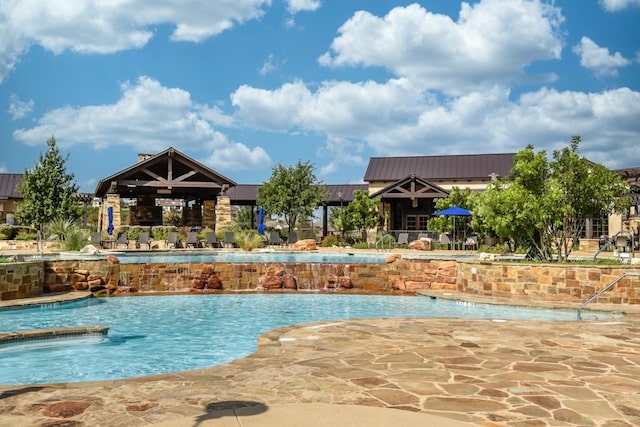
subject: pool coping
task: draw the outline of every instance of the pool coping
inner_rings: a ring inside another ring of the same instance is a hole
[[[103,325],[97,325],[93,326],[69,327],[38,329],[32,330],[16,331],[0,333],[0,348],[4,345],[26,342],[37,341],[43,341],[68,338],[74,338],[96,336],[104,336],[108,334],[109,326]]]

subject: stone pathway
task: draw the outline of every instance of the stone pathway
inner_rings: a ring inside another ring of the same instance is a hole
[[[541,426],[578,426],[631,427],[640,425],[640,315],[633,314],[622,318],[605,321],[540,322],[451,319],[373,319],[313,323],[275,330],[260,336],[258,352],[251,356],[228,364],[199,370],[128,380],[50,385],[0,386],[0,426],[99,426],[128,427],[177,422],[187,417],[202,416],[228,406],[299,404],[355,405],[397,409],[434,415],[484,426],[536,427]],[[126,360],[103,360],[90,363],[126,363]]]

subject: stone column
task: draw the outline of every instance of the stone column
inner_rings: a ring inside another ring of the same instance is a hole
[[[229,196],[223,195],[219,195],[217,199],[215,210],[215,232],[228,229],[232,226],[231,206]]]
[[[210,228],[215,230],[216,218],[216,205],[214,200],[203,200],[202,217],[202,226]]]
[[[101,208],[99,230],[101,233],[106,234],[108,226],[108,207],[113,207],[113,225],[115,230],[121,227],[120,199],[119,194],[113,193],[109,193],[103,201]]]

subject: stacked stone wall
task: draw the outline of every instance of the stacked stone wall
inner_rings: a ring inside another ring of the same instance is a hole
[[[0,263],[0,300],[9,300],[39,296],[43,293],[44,273],[44,262],[38,261],[36,262],[30,262]]]
[[[422,289],[454,291],[490,297],[529,299],[537,301],[585,300],[590,297],[626,272],[639,270],[630,266],[597,266],[485,262],[469,260],[405,259],[393,255],[381,264],[275,263],[178,263],[120,264],[117,258],[111,255],[99,260],[71,260],[6,263],[0,264],[0,299],[27,298],[44,293],[69,290],[88,290],[101,295],[115,295],[132,292],[156,293],[173,292],[284,290],[342,290],[413,293]],[[640,304],[640,277],[632,276],[621,280],[616,286],[599,298],[598,302],[612,304]]]

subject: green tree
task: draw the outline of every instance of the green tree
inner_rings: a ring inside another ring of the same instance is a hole
[[[482,227],[493,231],[497,236],[509,239],[525,247],[530,257],[550,261],[556,256],[559,262],[566,261],[584,228],[586,218],[601,218],[609,214],[628,212],[631,202],[628,185],[619,175],[605,167],[591,162],[579,156],[578,150],[581,140],[579,136],[574,136],[569,147],[554,151],[551,162],[544,151],[536,153],[530,145],[516,155],[511,178],[496,181],[480,196],[478,206],[474,213],[474,219]]]
[[[270,179],[258,188],[257,204],[265,209],[268,215],[282,216],[290,232],[294,230],[298,219],[311,217],[314,210],[326,199],[326,191],[320,182],[316,179],[313,165],[308,162],[299,162],[293,167],[289,167],[279,164],[274,167]]]
[[[23,196],[23,200],[18,209],[16,217],[19,222],[26,225],[33,224],[40,226],[57,218],[64,218],[76,221],[80,215],[76,200],[77,186],[73,183],[74,175],[66,173],[65,164],[68,157],[63,158],[60,154],[53,136],[47,142],[48,149],[44,156],[40,154],[38,161],[32,170],[25,170],[19,190]]]
[[[381,201],[379,197],[371,199],[368,195],[368,191],[354,190],[354,200],[350,202],[344,211],[344,223],[348,230],[355,230],[360,236],[361,241],[365,241],[367,231],[371,229],[375,229],[382,223],[382,216],[380,212],[380,205]]]
[[[456,206],[469,210],[473,213],[476,202],[477,194],[468,188],[461,189],[458,187],[453,187],[451,192],[447,198],[440,198],[435,200],[435,210],[440,211],[451,207]],[[434,216],[428,220],[427,226],[428,230],[442,232],[453,231],[455,220],[455,226],[456,234],[460,233],[466,237],[471,227],[471,218],[467,217],[458,217]]]

